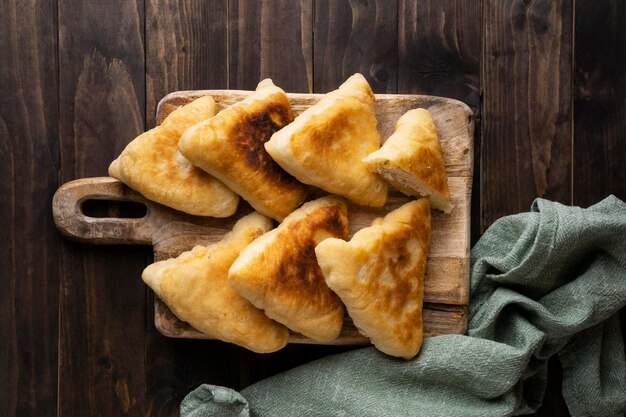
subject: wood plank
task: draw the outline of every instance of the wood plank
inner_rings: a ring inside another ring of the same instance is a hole
[[[427,94],[458,99],[469,105],[478,118],[480,103],[480,81],[481,3],[474,0],[424,0],[419,2],[404,0],[398,0],[398,93],[406,93]]]
[[[618,0],[601,1],[579,0],[576,2],[575,19],[575,29],[574,100],[573,201],[575,205],[586,207],[596,203],[611,194],[626,201],[626,121],[624,117],[626,110],[626,33],[623,29],[623,24],[626,19],[626,3]],[[626,308],[622,308],[620,314],[622,333],[626,344]]]
[[[166,1],[162,0],[146,0],[146,7],[146,118],[148,127],[155,126],[156,105],[162,97],[173,91],[228,88],[227,27],[227,2],[220,0],[199,1],[189,0]]]
[[[354,73],[359,72],[365,76],[375,93],[397,93],[397,39],[398,35],[397,24],[397,3],[384,0],[344,1],[317,0],[315,4],[314,41],[314,91],[324,93],[335,89]]]
[[[462,334],[466,332],[467,314],[467,306],[424,303],[423,307],[424,337],[429,337],[447,334]],[[175,338],[190,339],[212,339],[211,337],[199,332],[186,323],[178,320],[165,304],[158,302],[155,307],[155,314],[158,318],[156,325],[164,336]],[[370,344],[369,339],[361,334],[355,326],[349,316],[345,316],[342,333],[339,338],[328,343],[325,345],[349,346],[354,345],[361,346]],[[290,331],[289,344],[300,344],[321,345],[300,334]]]
[[[168,93],[179,90],[205,88],[228,88],[228,2],[220,0],[201,1],[181,0],[170,2],[159,0],[147,0],[146,5],[146,54],[147,118],[149,128],[158,123],[155,119],[157,103]],[[233,349],[226,345],[213,342],[188,342],[163,337],[154,326],[153,293],[146,286],[146,293],[150,302],[146,312],[147,338],[145,347],[146,375],[146,416],[163,416],[178,415],[178,406],[185,395],[201,383],[211,383],[231,386],[231,362],[235,361]],[[209,358],[221,358],[217,362]]]
[[[530,2],[519,0],[484,0],[483,5],[483,32],[482,81],[483,95],[481,153],[481,232],[501,216],[528,210],[534,198],[543,197],[567,203],[571,203],[572,111],[573,0],[538,0]],[[539,409],[537,415],[568,415],[560,393],[558,368],[552,363],[543,408]]]
[[[270,77],[279,86],[288,92],[311,92],[313,87],[313,29],[313,0],[262,0],[258,1],[230,0],[228,12],[228,41],[229,89],[254,89],[261,78]],[[284,365],[285,353],[274,355],[259,355],[238,347],[232,347],[231,352],[236,358],[231,367],[231,387],[242,388],[259,379],[278,372]],[[291,364],[304,360],[300,350],[296,349]]]
[[[259,81],[268,77],[272,79],[276,85],[289,92],[312,92],[312,28],[313,0],[262,0],[258,1],[230,0],[229,5],[229,47],[229,89],[239,89],[254,90]]]
[[[584,206],[595,204],[610,194],[614,194],[622,200],[626,200],[626,120],[624,116],[626,112],[626,35],[623,24],[626,20],[626,3],[619,1],[607,1],[597,2],[586,0],[576,1],[576,28],[574,96],[574,204]]]
[[[143,415],[145,410],[144,354],[145,330],[145,288],[138,278],[149,254],[144,247],[90,247],[63,241],[61,257],[60,331],[59,350],[59,391],[58,414],[65,416],[104,415]],[[59,0],[59,63],[61,178],[64,182],[74,178],[106,174],[108,165],[127,143],[144,129],[145,81],[143,46],[143,1],[83,2]]]
[[[484,45],[482,64],[483,108],[481,170],[481,228],[483,232],[494,220],[502,216],[528,210],[532,201],[539,196],[566,203],[571,203],[572,68],[573,34],[573,0],[504,1],[486,0],[483,4]]]
[[[481,2],[473,0],[427,0],[418,2],[399,0],[398,11],[398,92],[407,93],[429,94],[453,98],[463,101],[473,110],[476,125],[474,141],[474,173],[480,173],[480,151],[481,147],[480,132],[481,115],[480,96],[481,24]],[[474,244],[480,235],[480,225],[477,221],[480,217],[480,174],[473,177],[471,214],[473,219],[471,233]]]
[[[312,1],[305,1],[295,8],[291,2],[239,2],[231,1],[228,8],[228,20],[223,15],[223,9],[215,1],[201,11],[202,17],[198,18],[199,12],[182,13],[174,12],[175,25],[164,24],[162,28],[149,25],[147,29],[148,55],[147,59],[149,72],[152,59],[150,45],[162,42],[163,46],[155,47],[153,51],[175,51],[180,41],[171,37],[170,32],[180,30],[184,38],[199,44],[215,43],[214,50],[206,52],[211,56],[207,70],[188,71],[184,79],[185,85],[178,83],[176,89],[191,88],[200,83],[206,88],[206,77],[212,77],[210,82],[223,83],[222,74],[229,76],[230,86],[254,88],[262,77],[272,77],[277,84],[287,90],[308,91],[311,67],[311,23]],[[150,414],[175,415],[180,400],[192,387],[188,386],[190,380],[217,383],[237,387],[254,366],[256,359],[232,346],[213,356],[222,358],[221,363],[235,363],[234,367],[220,368],[214,362],[203,360],[207,355],[206,346],[186,344],[156,336],[151,336],[147,347],[149,367],[148,382],[148,409]],[[224,54],[224,41],[227,37],[207,30],[194,30],[191,38],[184,34],[187,27],[215,28],[221,34],[223,29],[223,22],[227,22],[230,51],[229,56]],[[181,79],[187,68],[179,64],[175,67],[171,64],[167,69],[167,79]],[[162,8],[158,4],[148,3],[148,17],[152,12],[161,20]],[[208,59],[190,51],[188,60]],[[179,373],[180,368],[188,369],[187,375]],[[155,86],[152,101],[158,100]],[[237,356],[239,363],[231,358],[233,354]],[[166,90],[162,88],[158,94],[166,94]],[[284,65],[285,59],[289,62],[288,66]],[[150,316],[148,322],[154,322]],[[224,71],[224,63],[228,70]]]
[[[56,1],[13,1],[3,2],[0,17],[0,84],[4,91],[0,99],[0,215],[3,220],[0,235],[0,287],[0,336],[3,340],[0,350],[0,400],[1,414],[8,416],[56,416],[57,388],[58,284],[58,235],[55,230],[50,211],[53,190],[58,187],[58,111],[56,39]]]

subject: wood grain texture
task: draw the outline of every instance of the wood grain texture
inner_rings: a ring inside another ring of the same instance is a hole
[[[228,13],[229,25],[229,50],[229,89],[239,89],[254,90],[259,81],[265,78],[272,78],[275,84],[286,91],[303,93],[312,91],[313,58],[312,53],[312,25],[313,0],[262,0],[258,1],[230,0]]]
[[[481,82],[483,94],[481,135],[480,200],[480,232],[486,230],[491,223],[501,216],[528,210],[535,197],[544,197],[567,203],[571,203],[572,114],[573,0],[550,1],[544,0],[525,1],[519,0],[483,0],[483,40]],[[560,393],[560,374],[552,361],[543,407],[536,412],[538,416],[568,415]]]
[[[183,89],[228,88],[228,2],[221,0],[199,1],[187,0],[174,1],[148,0],[146,4],[146,116],[148,128],[155,126],[156,107],[159,100],[168,93]],[[153,325],[154,321],[153,294],[146,286],[146,293],[150,303],[145,320],[147,324],[145,350],[146,416],[163,416],[178,415],[178,407],[185,394],[201,383],[208,382],[224,385],[231,385],[231,363],[233,359],[232,348],[218,343],[188,343],[163,337]],[[141,282],[140,273],[130,278]],[[142,224],[152,226],[151,221]],[[219,357],[220,361],[210,360]],[[149,234],[154,230],[145,230]]]
[[[395,93],[397,89],[397,45],[398,29],[397,2],[381,0],[371,0],[363,1],[355,0],[345,1],[317,0],[315,4],[314,39],[314,91],[324,93],[334,90],[354,73],[359,72],[365,76],[375,93]]]
[[[313,9],[313,0],[262,0],[253,2],[244,0],[229,0],[228,18],[229,22],[228,37],[228,52],[229,78],[228,89],[254,89],[261,78],[270,77],[279,86],[286,91],[295,92],[311,92],[313,88],[313,35],[312,31]],[[231,349],[231,387],[242,388],[259,379],[274,374],[284,367],[285,353],[273,355],[258,355],[234,345]],[[294,354],[288,362],[293,366],[301,363],[308,358],[296,354],[301,351],[290,349]]]
[[[150,127],[155,126],[156,104],[166,93],[184,88],[226,88],[228,84],[227,30],[228,26],[227,2],[222,0],[201,2],[183,0],[174,2],[150,1],[146,3],[146,28],[147,118]],[[146,372],[146,415],[177,415],[177,406],[185,391],[190,389],[188,381],[201,380],[203,375],[213,372],[212,380],[223,382],[228,380],[228,367],[218,370],[203,358],[203,353],[212,354],[215,349],[207,350],[207,346],[183,346],[163,337],[150,324],[147,329],[147,337],[145,350]],[[154,323],[153,307],[146,310],[146,323]],[[216,354],[222,355],[225,361],[230,361],[229,349],[220,349]],[[153,294],[147,288],[147,295],[152,302]]]
[[[262,76],[270,76],[287,91],[329,91],[343,81],[342,75],[361,70],[378,92],[398,92],[440,95],[464,100],[474,110],[477,124],[476,151],[486,168],[474,166],[473,236],[477,237],[498,216],[528,209],[529,203],[538,194],[587,207],[611,193],[626,199],[624,121],[626,40],[622,28],[626,11],[621,0],[576,0],[575,29],[571,19],[574,1],[506,0],[446,0],[394,1],[368,0],[246,1],[242,0],[97,2],[6,0],[0,14],[0,83],[6,91],[0,100],[0,210],[4,220],[0,233],[0,286],[0,335],[6,340],[0,351],[0,414],[9,416],[178,415],[178,405],[185,394],[204,382],[240,388],[281,371],[352,347],[291,344],[279,352],[263,356],[216,341],[167,339],[155,331],[152,298],[138,278],[149,251],[136,247],[93,247],[61,241],[53,228],[49,207],[58,183],[85,176],[105,175],[107,164],[137,132],[154,125],[157,100],[172,90],[209,88],[253,88]],[[568,416],[560,391],[561,369],[555,359],[550,361],[548,392],[538,416]],[[568,147],[567,120],[567,101],[574,102],[573,149]],[[572,61],[572,30],[575,34],[575,62]],[[480,132],[488,134],[482,152]],[[481,32],[485,51],[481,59]],[[122,335],[120,322],[129,327]]]
[[[140,281],[127,278],[141,273],[148,253],[145,248],[107,247],[90,247],[64,241],[61,256],[61,288],[59,314],[60,337],[59,344],[59,382],[58,414],[65,416],[106,415],[139,415],[144,413],[145,385],[144,379],[145,289]],[[143,47],[144,4],[140,1],[86,2],[59,0],[59,64],[61,180],[65,182],[74,178],[106,174],[108,165],[129,141],[144,130],[145,78]]]
[[[450,310],[436,309],[425,313],[425,330],[428,335],[465,332],[466,323],[465,306],[468,302],[470,202],[472,122],[470,109],[458,101],[427,96],[395,95],[376,95],[376,110],[381,132],[389,134],[396,119],[410,108],[425,107],[431,112],[439,133],[449,181],[452,207],[451,213],[446,215],[435,211],[432,218],[432,238],[425,284],[424,302],[453,305]],[[55,196],[53,209],[58,227],[66,236],[88,242],[99,243],[152,243],[155,249],[155,259],[160,260],[175,256],[197,245],[216,242],[231,229],[235,221],[251,210],[243,203],[236,215],[226,219],[200,218],[183,214],[148,201],[111,178],[93,178],[75,181],[64,185]],[[101,199],[124,200],[141,202],[147,206],[147,215],[142,219],[116,219],[88,218],[81,214],[80,203],[87,199]],[[162,121],[170,111],[196,97],[208,94],[214,97],[219,109],[250,94],[244,91],[195,91],[169,94],[160,104],[157,119]],[[384,208],[367,208],[349,203],[348,215],[350,226],[350,237],[359,230],[370,225],[372,221],[411,200],[407,197],[398,193],[392,196]],[[206,337],[177,320],[158,299],[156,309],[156,326],[163,334],[171,337],[202,338]],[[294,113],[299,113],[319,100],[321,95],[288,94]],[[348,320],[341,335],[333,344],[361,344],[367,342]],[[312,343],[299,335],[292,334],[291,343]]]
[[[623,28],[626,17],[626,3],[619,1],[601,1],[597,2],[581,0],[576,2],[576,54],[574,89],[574,171],[573,198],[576,205],[587,206],[597,203],[611,193],[622,199],[626,199],[626,100],[626,33]]]
[[[228,11],[227,2],[222,0],[199,1],[189,0],[166,1],[162,0],[146,0],[146,119],[148,127],[153,127],[155,123],[156,105],[161,98],[173,91],[224,88],[228,88],[228,68],[227,41]]]
[[[612,193],[625,202],[626,198],[626,121],[624,117],[626,113],[626,33],[623,28],[626,17],[626,3],[618,0],[593,1],[587,0],[577,0],[576,4],[575,17],[575,32],[574,101],[573,200],[574,205],[586,207],[596,203]],[[622,334],[626,344],[626,308],[622,308],[620,314]]]
[[[3,90],[0,100],[0,213],[3,220],[0,230],[0,335],[2,342],[0,349],[0,414],[8,416],[56,416],[57,387],[58,285],[58,238],[49,212],[52,196],[51,190],[58,186],[58,112],[56,38],[56,3],[52,1],[5,1],[0,16],[0,84]]]
[[[154,102],[171,89],[201,88],[254,88],[262,77],[272,77],[277,84],[287,90],[308,91],[312,73],[311,29],[312,1],[302,1],[294,7],[293,2],[280,1],[246,2],[230,1],[212,1],[199,7],[197,2],[179,2],[169,8],[160,2],[148,2],[147,13],[148,23],[153,15],[154,25],[148,24],[146,35],[148,72],[153,68],[167,73],[168,86],[159,86],[156,76],[153,82],[148,75],[148,110],[151,127]],[[240,388],[248,383],[261,360],[265,361],[264,372],[256,374],[258,378],[272,374],[279,364],[268,359],[233,346],[212,342],[195,344],[164,338],[150,325],[146,347],[147,375],[147,415],[177,415],[179,402],[185,394],[201,382],[208,382]],[[178,53],[178,65],[164,64],[159,57],[162,50],[164,54]],[[154,323],[153,310],[149,308],[147,322]],[[179,47],[186,60],[181,61]],[[189,49],[191,44],[203,49]],[[206,63],[200,66],[193,63],[197,61]],[[217,362],[206,358],[221,358]],[[159,247],[168,247],[164,241]]]
[[[398,93],[429,94],[453,98],[463,101],[473,110],[476,125],[474,141],[474,172],[472,200],[472,219],[480,219],[480,158],[481,140],[480,136],[481,116],[480,72],[481,58],[481,36],[483,25],[478,23],[481,19],[481,2],[473,0],[428,0],[419,2],[403,0],[398,0]],[[475,243],[480,235],[479,222],[474,221],[472,225],[472,242]]]
[[[398,93],[428,94],[458,99],[469,105],[478,117],[480,105],[480,55],[481,27],[480,23],[481,11],[481,3],[473,0],[426,0],[418,2],[407,0],[398,0]]]
[[[230,73],[229,88],[248,88],[242,78],[233,76],[237,68],[237,74],[243,74],[241,66],[256,65],[261,69],[271,67],[280,77],[273,76],[280,86],[289,91],[311,92],[313,88],[313,58],[312,54],[313,40],[312,25],[313,1],[300,2],[300,13],[295,13],[297,9],[285,13],[281,11],[284,7],[293,8],[294,2],[282,2],[276,3],[267,15],[272,19],[272,13],[276,15],[273,28],[261,30],[269,35],[281,38],[286,32],[288,36],[275,46],[287,42],[289,47],[274,50],[271,43],[266,44],[265,49],[272,51],[272,61],[265,60],[265,64],[261,66],[256,62],[263,62],[263,58],[247,53],[241,54],[242,49],[233,49],[233,40],[237,39],[239,45],[244,45],[251,42],[255,43],[254,31],[237,29],[237,37],[234,36],[234,30],[230,31]],[[336,351],[327,349],[308,350],[301,347],[291,345],[276,355],[269,356],[259,356],[239,348],[239,364],[233,366],[233,374],[238,374],[238,380],[232,381],[242,387],[262,377],[275,373],[284,368],[285,364],[295,366],[309,360]],[[238,13],[237,18],[247,17],[245,13]],[[253,78],[248,81],[252,86],[257,81]],[[232,13],[229,16],[232,23],[234,17]],[[286,85],[281,79],[288,80]],[[255,371],[263,368],[263,372]],[[237,54],[237,60],[232,58]],[[263,76],[261,70],[258,75]],[[258,5],[253,6],[258,10]],[[275,56],[279,61],[274,61]],[[235,9],[231,6],[231,12]],[[234,29],[236,25],[230,25]]]
[[[483,108],[481,170],[481,227],[483,232],[494,220],[502,216],[528,210],[535,197],[543,197],[566,203],[571,203],[572,102],[573,0],[547,0],[526,1],[518,0],[484,0],[483,5],[484,44],[482,64]]]
[[[467,329],[467,307],[463,306],[425,303],[423,309],[424,326],[423,330],[425,338],[446,334],[464,334]],[[186,323],[179,321],[163,303],[157,302],[155,306],[155,325],[164,336],[175,338],[190,339],[210,339],[212,338],[197,331]],[[361,346],[370,344],[369,339],[361,334],[355,326],[349,316],[345,316],[342,332],[338,339],[334,340],[326,345],[349,346]],[[320,344],[300,334],[290,331],[289,344],[301,344],[318,345]]]

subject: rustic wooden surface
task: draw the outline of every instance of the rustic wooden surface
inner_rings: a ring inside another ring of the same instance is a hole
[[[348,347],[292,345],[272,355],[257,355],[219,342],[163,338],[154,328],[150,294],[140,281],[127,279],[153,259],[148,247],[93,247],[64,241],[55,231],[50,210],[52,196],[59,184],[80,177],[105,175],[108,163],[139,131],[154,125],[157,100],[172,91],[195,89],[250,89],[261,77],[270,76],[290,91],[325,92],[338,86],[345,74],[357,69],[366,76],[377,93],[415,93],[445,96],[465,101],[477,114],[472,219],[473,242],[500,215],[527,210],[532,198],[542,196],[587,207],[611,193],[626,199],[625,83],[626,63],[626,8],[621,0],[463,0],[331,1],[148,0],[102,2],[6,0],[0,14],[0,83],[5,91],[0,100],[0,214],[4,222],[0,230],[0,285],[0,335],[6,342],[0,350],[0,415],[75,416],[175,416],[181,397],[203,381],[239,388],[275,373]],[[568,413],[560,395],[559,360],[552,361],[544,406],[536,415],[565,417]],[[282,42],[280,54],[271,42]]]
[[[59,129],[57,119],[59,108],[57,76],[50,68],[57,68],[56,40],[56,1],[33,1],[3,3],[0,19],[0,85],[5,92],[0,99],[0,214],[3,219],[0,229],[0,328],[2,343],[0,350],[0,415],[14,416],[31,415],[55,415],[58,393],[58,342],[59,276],[60,243],[51,218],[48,214],[54,187],[59,185]]]
[[[573,0],[502,1],[498,0],[487,0],[483,5],[485,23],[482,66],[483,104],[482,121],[482,197],[482,232],[496,219],[508,213],[526,210],[537,195],[568,204],[572,202],[571,189],[571,159],[562,156],[572,154],[572,112]],[[515,115],[516,124],[509,121],[509,115]],[[491,179],[487,187],[485,178]],[[501,198],[505,194],[512,198]]]
[[[58,357],[59,364],[57,414],[67,416],[140,414],[145,407],[145,373],[143,349],[146,333],[144,319],[146,300],[145,287],[135,281],[126,279],[125,273],[139,274],[149,254],[145,247],[110,247],[99,249],[62,240],[60,244],[60,277]],[[107,169],[109,161],[118,154],[127,142],[126,136],[142,132],[145,126],[144,10],[142,1],[82,2],[58,0],[58,27],[59,128],[60,168],[58,173],[61,183],[75,178],[95,176]],[[125,328],[118,323],[126,323]]]

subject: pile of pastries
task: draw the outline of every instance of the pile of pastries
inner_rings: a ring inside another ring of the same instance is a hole
[[[195,247],[177,257],[149,265],[141,276],[177,317],[207,335],[259,352],[273,352],[287,345],[289,329],[321,343],[330,342],[341,334],[345,309],[358,329],[383,353],[409,359],[418,353],[422,340],[423,281],[430,240],[430,207],[450,212],[450,199],[438,135],[431,115],[424,109],[412,109],[399,118],[395,132],[381,145],[374,108],[375,97],[365,78],[357,73],[295,118],[286,93],[267,78],[248,97],[218,112],[212,96],[201,97],[175,110],[157,127],[135,138],[109,167],[109,174],[156,202],[193,215],[223,217],[234,215],[241,197],[255,210],[237,221],[231,231],[215,244]],[[347,199],[361,206],[382,207],[387,203],[389,185],[415,198],[354,234],[350,240]],[[309,198],[314,187],[329,194],[318,198]]]

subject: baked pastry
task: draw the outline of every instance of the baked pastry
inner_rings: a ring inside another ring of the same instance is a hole
[[[195,165],[222,181],[243,198],[254,208],[261,213],[278,220],[282,220],[306,199],[307,187],[288,174],[268,155],[263,146],[272,134],[293,120],[293,114],[285,92],[274,85],[269,78],[259,83],[256,91],[241,101],[223,110],[213,118],[192,127],[184,133],[178,145],[181,153]]]
[[[368,83],[361,74],[354,74],[336,90],[327,94],[316,104],[306,110],[296,118],[294,122],[276,132],[266,144],[265,148],[274,160],[288,172],[302,182],[322,188],[330,193],[342,195],[358,204],[379,207],[385,205],[387,198],[387,185],[379,176],[369,171],[361,159],[380,148],[381,140],[378,132],[374,109],[374,95]]]
[[[110,164],[108,171],[109,175],[121,181],[149,199],[170,207],[193,215],[219,217],[227,217],[235,213],[238,205],[239,197],[220,181],[194,166],[177,151],[177,144],[182,134],[188,127],[215,115],[216,107],[213,97],[205,96],[197,99],[188,104],[177,109],[167,116],[162,124],[142,134],[128,144],[119,157]]]
[[[252,213],[240,219],[230,233],[226,234],[220,242],[207,246],[197,246],[177,257],[149,265],[142,274],[143,281],[149,285],[178,318],[185,321],[198,330],[212,337],[242,346],[253,351],[261,353],[279,350],[286,345],[289,333],[287,328],[271,319],[228,286],[228,270],[241,251],[256,238],[272,228],[272,221],[259,213]]]
[[[344,202],[334,197],[324,197],[305,204],[291,214],[275,229],[262,236],[241,252],[229,271],[229,282],[232,287],[257,307],[264,310],[267,316],[312,339],[321,342],[327,342],[337,338],[341,330],[343,321],[343,306],[340,300],[327,286],[316,260],[314,249],[317,244],[328,237],[346,238],[348,231],[347,209]]]
[[[326,239],[315,248],[316,255],[328,286],[340,297],[355,325],[363,334],[369,337],[377,349],[390,355],[410,359],[418,353],[423,337],[422,320],[423,282],[431,233],[429,199],[421,199],[406,204],[373,222],[372,226],[357,231],[349,242],[338,239]]]
[[[376,172],[398,190],[410,196],[418,196],[428,197],[433,208],[439,209],[447,213],[451,210],[450,198],[440,143],[433,119],[428,111],[424,109],[413,109],[401,116],[396,125],[396,129],[380,149],[367,156],[364,161],[372,171]]]

